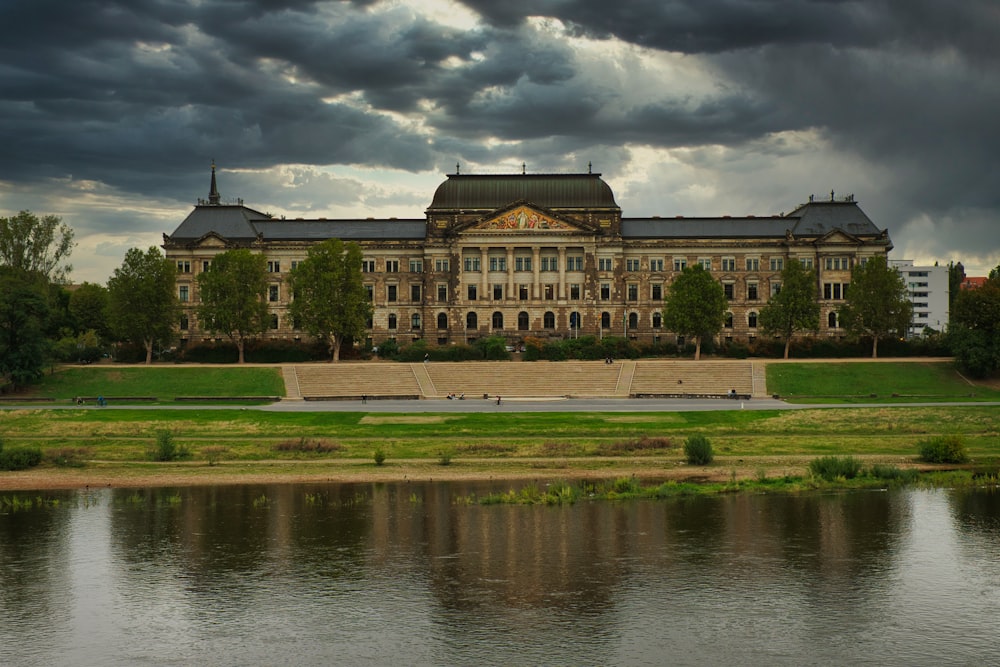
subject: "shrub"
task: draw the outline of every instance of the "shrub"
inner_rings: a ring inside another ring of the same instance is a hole
[[[385,451],[378,447],[375,451],[373,456],[375,464],[378,466],[382,466],[386,459]]]
[[[223,446],[209,446],[202,448],[201,451],[209,466],[214,466],[221,460],[222,456],[228,452],[227,448]]]
[[[854,457],[848,456],[844,457],[828,456],[815,459],[810,462],[809,468],[812,475],[828,481],[832,481],[839,478],[852,479],[856,477],[860,474],[862,467],[861,461]]]
[[[964,442],[959,436],[940,436],[919,443],[920,459],[930,463],[966,463],[969,458]]]
[[[442,451],[439,455],[439,465],[443,466],[447,466],[451,465],[452,461],[452,457],[450,453]]]
[[[11,471],[24,470],[38,465],[42,459],[42,454],[40,449],[36,448],[18,448],[14,449],[0,449],[0,470]]]
[[[714,457],[710,441],[705,436],[699,435],[694,435],[687,438],[684,447],[685,456],[688,463],[694,465],[708,465],[713,461]]]
[[[168,462],[177,460],[188,457],[188,451],[183,447],[177,445],[171,432],[166,430],[159,430],[156,435],[156,444],[152,456],[153,460],[163,462]]]
[[[896,466],[884,464],[874,464],[871,469],[870,473],[873,478],[880,480],[904,482],[907,483],[915,481],[919,476],[918,471],[911,469],[904,470]]]

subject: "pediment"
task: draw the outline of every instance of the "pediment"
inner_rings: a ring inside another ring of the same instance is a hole
[[[570,232],[589,231],[582,226],[569,221],[561,217],[527,204],[520,204],[493,213],[473,223],[464,229],[465,232],[513,232],[526,233],[549,232]]]
[[[197,240],[198,241],[194,244],[196,247],[209,248],[224,248],[228,245],[225,239],[215,232],[209,232]]]
[[[816,240],[816,244],[826,244],[857,245],[861,244],[860,239],[838,228],[831,231]]]

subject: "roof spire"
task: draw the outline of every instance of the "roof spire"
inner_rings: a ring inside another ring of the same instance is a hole
[[[209,198],[209,205],[220,205],[220,196],[217,189],[214,158],[213,158],[211,166],[211,180]]]
[[[526,174],[526,166],[525,162],[522,162],[522,175]]]
[[[592,174],[592,161],[588,161],[588,174]]]

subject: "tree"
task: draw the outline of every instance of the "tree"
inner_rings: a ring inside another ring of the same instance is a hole
[[[41,377],[44,366],[47,341],[44,332],[49,313],[46,285],[37,274],[33,276],[21,271],[17,271],[2,267],[0,271],[0,378],[16,387],[30,383]]]
[[[817,297],[816,273],[811,269],[806,269],[799,261],[791,259],[781,273],[781,288],[762,309],[759,316],[759,322],[764,332],[769,335],[780,335],[785,339],[784,358],[789,358],[790,345],[793,335],[799,331],[817,331],[820,324],[820,309]]]
[[[683,270],[670,286],[666,299],[663,313],[664,327],[680,335],[694,337],[696,344],[695,359],[699,361],[702,339],[716,335],[721,329],[725,321],[725,315],[728,305],[722,285],[713,278],[711,274],[700,265],[694,265]]]
[[[955,297],[948,334],[949,344],[958,366],[962,371],[977,377],[987,377],[1000,369],[1000,265],[990,273],[986,282],[977,289],[963,290]]]
[[[246,249],[234,249],[215,256],[209,270],[200,274],[197,279],[201,303],[197,311],[204,328],[212,332],[222,332],[234,342],[238,351],[238,363],[244,363],[246,343],[265,331],[268,321],[268,310],[266,301],[268,282],[265,256]]]
[[[146,364],[151,363],[154,344],[159,341],[162,345],[172,338],[174,324],[179,315],[176,291],[176,266],[162,255],[159,249],[154,246],[144,252],[136,248],[130,249],[126,254],[122,266],[116,269],[108,282],[109,304],[109,318],[112,329],[120,338],[143,346],[146,351]]]
[[[0,218],[0,266],[6,266],[18,271],[39,275],[53,282],[65,282],[66,276],[73,269],[69,264],[61,264],[72,251],[74,234],[72,229],[62,223],[60,217],[49,215],[40,218],[29,211],[25,210],[9,218]]]
[[[330,239],[310,249],[308,257],[289,273],[293,299],[290,304],[290,315],[310,334],[327,342],[332,361],[338,361],[344,340],[361,338],[372,315],[372,307],[363,283],[361,270],[362,258],[360,247],[355,243],[344,244],[340,239]]]
[[[104,286],[88,282],[84,282],[69,294],[69,310],[76,323],[76,334],[92,330],[103,338],[108,336],[110,332],[108,325],[108,307],[109,301],[108,290]]]
[[[872,358],[876,358],[879,339],[892,335],[905,335],[912,316],[912,305],[908,298],[906,283],[899,271],[888,266],[885,256],[869,258],[866,263],[853,266],[850,284],[845,296],[845,303],[839,310],[841,320],[850,334],[857,337],[871,336],[873,340]]]

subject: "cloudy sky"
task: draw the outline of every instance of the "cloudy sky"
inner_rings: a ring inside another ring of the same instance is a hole
[[[129,248],[158,245],[208,193],[210,163],[215,159],[222,198],[241,198],[252,208],[290,217],[422,217],[436,187],[459,162],[466,173],[553,172],[601,172],[626,216],[766,215],[790,211],[809,197],[854,194],[863,209],[895,242],[892,258],[964,263],[970,275],[983,275],[1000,262],[1000,3],[992,0],[267,0],[7,0],[0,7],[0,178],[0,216],[23,210],[60,215],[76,232],[72,279],[104,282]]]

